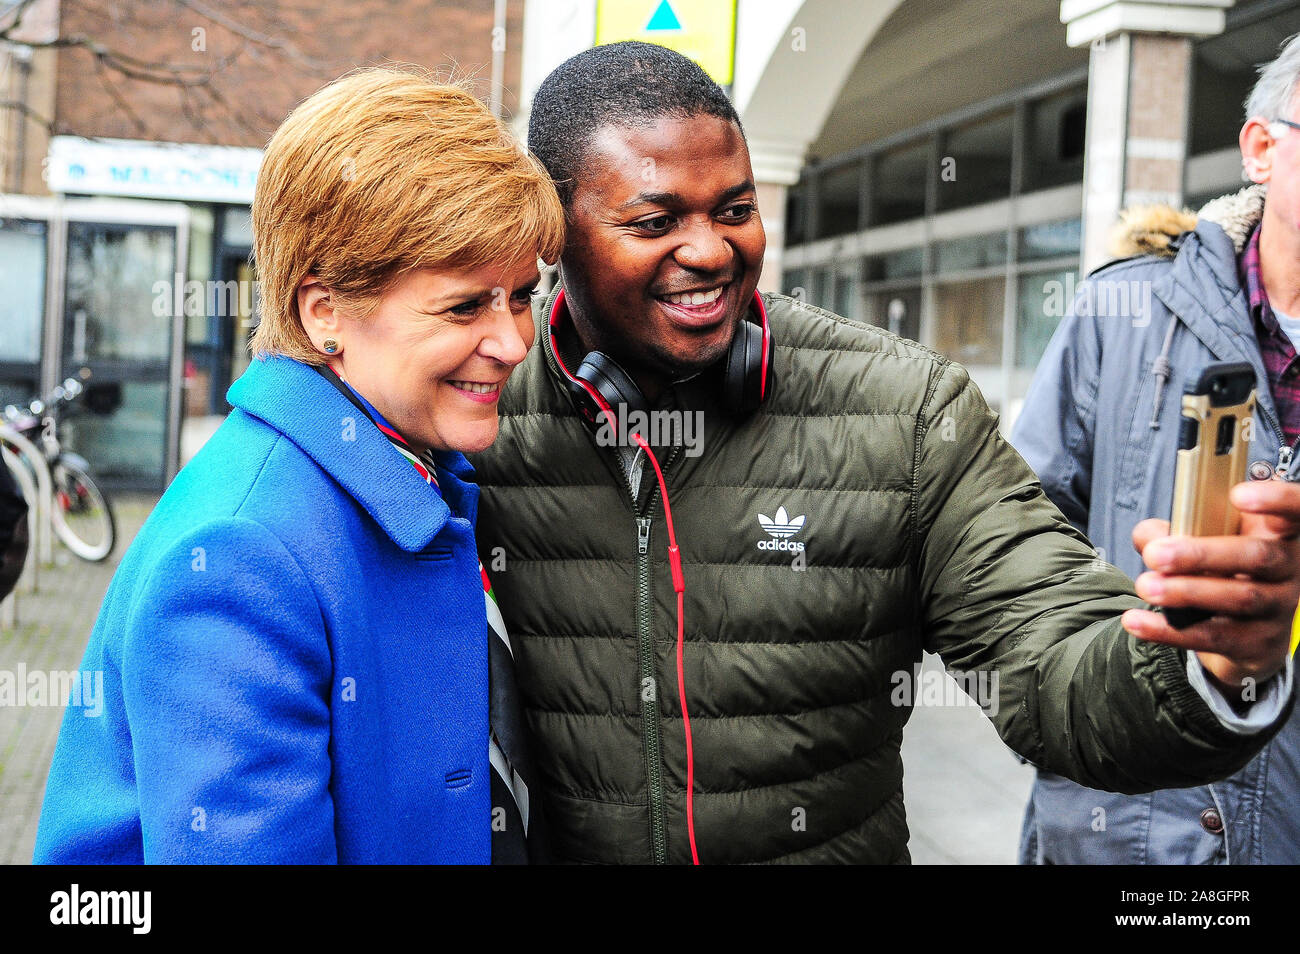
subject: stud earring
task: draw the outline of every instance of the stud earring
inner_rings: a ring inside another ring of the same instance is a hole
[[[331,338],[326,338],[323,343],[323,350],[328,354],[333,354],[337,352],[338,348],[338,344],[336,340]]]

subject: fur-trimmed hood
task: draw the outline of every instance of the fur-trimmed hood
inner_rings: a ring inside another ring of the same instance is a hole
[[[1108,235],[1108,252],[1119,259],[1148,254],[1171,259],[1177,252],[1170,244],[1176,237],[1195,228],[1200,220],[1211,221],[1221,226],[1239,254],[1252,231],[1262,218],[1266,186],[1254,184],[1212,200],[1196,212],[1186,209],[1179,211],[1162,204],[1135,206],[1121,211],[1119,220]]]

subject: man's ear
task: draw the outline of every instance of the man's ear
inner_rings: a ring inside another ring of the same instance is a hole
[[[1269,128],[1269,122],[1261,117],[1252,117],[1243,126],[1239,136],[1244,176],[1250,181],[1259,184],[1270,182],[1274,148],[1276,140]]]
[[[302,280],[296,291],[298,313],[303,327],[317,351],[325,352],[324,343],[326,339],[337,339],[340,323],[340,316],[335,310],[333,298],[329,289],[321,283],[315,275],[309,274]]]

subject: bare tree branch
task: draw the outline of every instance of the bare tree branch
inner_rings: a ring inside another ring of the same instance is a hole
[[[321,70],[326,68],[326,64],[322,61],[306,56],[293,44],[285,40],[256,31],[223,14],[198,0],[173,0],[178,4],[189,9],[235,34],[260,46],[283,52],[298,63],[312,70]]]
[[[0,13],[0,21],[12,15],[12,21],[0,28],[0,40],[9,41],[17,31],[21,29],[23,19],[30,7],[34,4],[37,0],[20,0],[15,5]]]
[[[117,89],[115,85],[109,80],[103,62],[97,58],[96,63],[96,72],[102,86],[140,133],[146,135],[148,127]]]
[[[46,116],[23,102],[15,100],[0,100],[0,112],[11,110],[35,122],[44,127],[53,135],[55,130],[54,120]]]
[[[83,98],[52,112],[65,131],[174,140],[185,125],[195,131],[184,136],[195,141],[262,143],[300,94],[313,88],[308,78],[328,80],[356,64],[388,60],[381,50],[373,48],[375,18],[397,9],[347,3],[322,4],[317,0],[155,0],[147,4],[132,0],[63,0],[58,21],[43,14],[45,0],[0,0],[0,39],[56,57],[60,88],[69,83],[72,93],[58,95],[107,97],[113,108],[88,113]],[[53,132],[53,121],[17,103],[0,103],[0,110],[16,109]],[[248,77],[264,75],[276,85],[260,92]]]

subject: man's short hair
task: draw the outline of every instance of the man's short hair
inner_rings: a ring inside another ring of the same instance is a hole
[[[570,208],[577,180],[596,133],[607,125],[628,128],[650,125],[665,115],[686,118],[703,114],[733,122],[743,133],[738,114],[724,91],[693,60],[663,47],[633,40],[593,47],[570,58],[554,70],[539,87],[532,102],[528,138],[530,149],[550,172],[565,209]]]
[[[1271,62],[1261,67],[1259,78],[1245,104],[1246,118],[1261,117],[1266,120],[1289,119],[1300,77],[1300,33],[1286,40],[1279,56]]]

